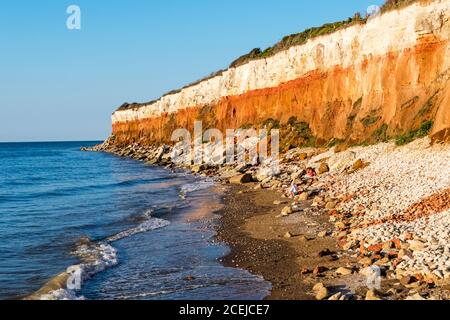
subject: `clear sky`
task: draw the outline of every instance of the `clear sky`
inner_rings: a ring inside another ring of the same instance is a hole
[[[383,0],[307,0],[126,0],[74,0],[70,1],[54,0],[14,0],[0,3],[0,141],[98,140],[106,138],[111,133],[110,114],[124,102],[139,102],[151,100],[167,92],[229,65],[232,60],[256,47],[266,48],[288,34],[302,31],[309,27],[348,18],[357,11],[365,12],[367,7],[374,4],[380,5]],[[67,7],[74,4],[81,8],[81,30],[67,30]]]

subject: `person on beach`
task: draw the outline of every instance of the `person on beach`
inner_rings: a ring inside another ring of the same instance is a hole
[[[310,187],[313,183],[317,176],[315,169],[308,167],[306,170],[306,174],[304,177],[304,181],[307,186]]]
[[[306,176],[309,178],[313,178],[317,176],[317,174],[315,170],[313,168],[309,167],[310,168],[307,168],[306,172]]]
[[[289,190],[289,196],[290,198],[294,198],[299,193],[297,185],[296,186],[295,182],[292,182],[291,186]]]

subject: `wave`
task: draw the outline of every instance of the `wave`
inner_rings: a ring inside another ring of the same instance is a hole
[[[84,283],[95,275],[118,264],[117,250],[112,245],[112,243],[137,234],[147,232],[168,226],[171,222],[158,218],[152,217],[153,210],[149,210],[144,213],[143,217],[147,217],[146,220],[135,227],[118,233],[104,240],[96,242],[86,237],[81,238],[76,244],[72,254],[80,260],[80,264],[69,266],[66,271],[61,273],[52,279],[47,283],[38,291],[25,299],[30,300],[84,300],[84,297],[77,295]]]
[[[153,184],[162,181],[170,180],[176,177],[162,177],[146,179],[139,178],[126,180],[113,183],[103,184],[97,184],[82,186],[64,187],[45,191],[33,192],[28,193],[11,195],[12,194],[1,195],[1,199],[5,201],[16,201],[18,202],[46,197],[71,196],[79,192],[93,191],[97,191],[114,188],[121,187],[131,187],[141,185],[149,184]]]
[[[134,228],[121,232],[107,239],[108,242],[114,242],[133,235],[146,232],[157,229],[162,228],[170,224],[170,222],[169,221],[157,218],[152,218],[142,223],[138,226]]]
[[[210,179],[205,179],[207,180],[202,180],[190,183],[188,183],[182,186],[180,192],[180,196],[183,200],[184,199],[188,193],[192,193],[194,192],[203,190],[208,189],[214,186],[215,184],[214,180]]]

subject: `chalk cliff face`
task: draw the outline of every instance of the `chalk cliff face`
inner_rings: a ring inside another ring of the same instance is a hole
[[[139,142],[145,144],[170,141],[173,130],[177,128],[193,129],[194,120],[203,120],[204,127],[214,127],[222,130],[239,128],[245,125],[262,123],[268,119],[275,119],[285,124],[292,117],[309,124],[314,135],[324,141],[334,138],[354,142],[366,140],[381,132],[389,136],[403,134],[418,128],[424,121],[433,120],[432,134],[444,138],[450,135],[450,0],[430,1],[422,1],[399,10],[391,11],[370,19],[365,24],[357,24],[329,35],[308,40],[306,44],[288,49],[269,58],[255,60],[236,68],[231,68],[219,75],[173,94],[168,95],[155,102],[132,109],[116,111],[112,117],[113,131],[117,144]]]

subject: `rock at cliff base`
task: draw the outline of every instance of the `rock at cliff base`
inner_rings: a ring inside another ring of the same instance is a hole
[[[361,170],[365,168],[370,164],[368,163],[367,163],[360,159],[358,159],[353,165],[351,169],[351,172],[355,172]]]
[[[319,175],[320,174],[323,174],[329,172],[330,170],[328,164],[327,164],[323,162],[323,164],[322,162],[318,170]]]
[[[303,161],[308,159],[308,154],[306,153],[302,153],[300,154],[299,155],[299,160]]]

